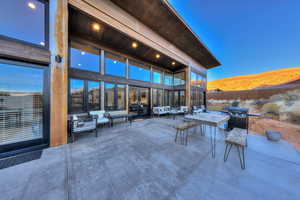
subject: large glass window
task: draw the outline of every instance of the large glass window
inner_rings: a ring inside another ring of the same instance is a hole
[[[174,74],[174,84],[175,86],[184,85],[185,83],[185,72],[182,72]]]
[[[100,84],[99,82],[89,81],[88,82],[88,110],[100,110]]]
[[[125,85],[117,85],[117,100],[116,104],[117,110],[125,110],[126,104],[125,105],[126,101],[126,89]]]
[[[113,75],[116,76],[125,77],[126,73],[126,59],[120,56],[119,56],[106,52],[105,55],[105,74]]]
[[[99,50],[93,49],[87,49],[71,48],[70,51],[70,67],[73,68],[90,71],[97,72],[99,72],[100,66],[100,61]]]
[[[153,71],[153,83],[161,84],[162,80],[162,73],[158,71],[154,70],[156,71]]]
[[[205,75],[203,75],[199,73],[191,72],[191,85],[197,87],[201,88],[206,89],[206,79]]]
[[[146,81],[150,81],[150,72],[151,74],[150,69],[145,66],[143,66],[143,65],[133,61],[130,61],[129,68],[129,78],[137,80]]]
[[[105,83],[105,109],[106,111],[125,110],[126,106],[126,89],[125,85],[116,84],[112,83]]]
[[[165,73],[164,78],[164,84],[167,85],[172,86],[173,84],[173,75],[170,73]]]
[[[193,86],[191,88],[191,105],[194,106],[199,106],[204,105],[204,90],[199,87]]]
[[[170,90],[164,90],[164,106],[173,106],[173,100],[172,102],[173,98],[173,92]]]
[[[84,107],[84,82],[83,80],[71,79],[70,80],[70,90],[71,106],[71,112],[82,112],[85,110]]]
[[[152,92],[153,90],[152,95],[152,101],[153,107],[162,106],[163,106],[163,98],[164,98],[163,94],[163,90],[161,89],[153,89]]]
[[[152,103],[153,107],[157,107],[158,106],[157,95],[157,89],[152,89]]]
[[[1,0],[0,11],[0,35],[8,36],[9,37],[39,45],[44,46],[46,45],[45,28],[45,21],[46,15],[45,17],[46,5],[42,1],[34,0],[26,1],[28,0]]]
[[[20,142],[37,139],[41,139],[43,136],[43,118],[44,104],[43,100],[44,76],[44,70],[41,68],[35,68],[22,66],[18,64],[10,64],[0,63],[0,140],[0,146]],[[1,153],[1,146],[0,151]]]

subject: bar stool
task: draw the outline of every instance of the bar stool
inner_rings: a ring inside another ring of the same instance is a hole
[[[230,152],[233,145],[237,147],[240,164],[242,169],[245,169],[245,160],[244,149],[247,143],[247,134],[246,130],[238,128],[234,128],[233,130],[229,132],[227,137],[226,138],[225,143],[226,141],[226,146],[224,154],[224,162],[226,162],[228,158]],[[240,147],[241,149],[242,152],[240,152]],[[228,147],[229,145],[229,149]]]

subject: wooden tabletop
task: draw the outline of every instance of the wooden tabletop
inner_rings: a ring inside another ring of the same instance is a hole
[[[191,115],[187,115],[186,114],[185,119],[194,120],[196,120],[206,124],[208,125],[217,126],[221,125],[223,123],[227,122],[230,118],[230,116],[226,115],[219,114],[213,113],[197,113],[199,114]]]

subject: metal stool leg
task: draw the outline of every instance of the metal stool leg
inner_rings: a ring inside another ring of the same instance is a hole
[[[228,143],[226,143],[226,146],[224,154],[224,162],[227,161],[229,154],[233,145]],[[228,148],[229,144],[230,146],[228,150]]]
[[[244,151],[244,147],[240,147],[242,148],[242,156],[239,148],[239,146],[237,146],[238,153],[241,166],[242,169],[245,169],[245,164]]]
[[[188,130],[186,130],[185,137],[185,146],[187,146],[188,140],[188,133],[189,135]]]
[[[177,142],[178,132],[180,131],[176,130],[175,143]]]

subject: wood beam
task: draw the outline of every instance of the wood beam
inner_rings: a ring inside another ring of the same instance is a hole
[[[50,76],[51,86],[50,91],[51,95],[50,101],[51,105],[50,118],[50,146],[57,146],[62,145],[67,143],[67,133],[68,105],[67,101],[68,95],[68,0],[50,0],[49,3],[49,30],[50,32],[49,45],[51,53],[51,72]]]
[[[47,64],[47,66],[50,62],[50,51],[42,47],[38,47],[37,45],[28,44],[28,43],[9,38],[2,36],[0,36],[0,57],[4,58],[8,58],[15,59],[22,61],[26,61],[41,64]]]
[[[189,66],[185,68],[186,76],[186,83],[185,81],[186,85],[185,83],[186,89],[185,87],[186,91],[185,93],[186,99],[186,106],[190,107],[191,105],[191,67]]]

